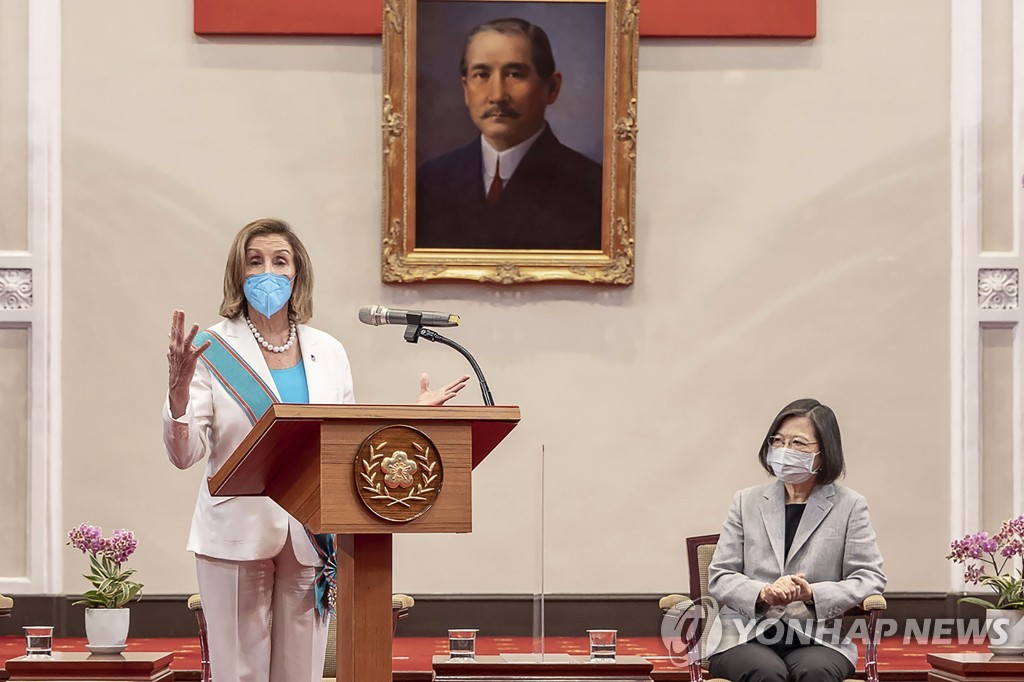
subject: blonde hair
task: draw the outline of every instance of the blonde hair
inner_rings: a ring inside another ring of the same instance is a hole
[[[246,250],[254,237],[269,235],[281,235],[288,241],[293,251],[296,274],[292,287],[292,293],[289,303],[289,314],[299,323],[306,323],[312,316],[313,273],[311,261],[304,246],[290,226],[283,220],[272,218],[265,218],[251,222],[240,230],[235,237],[229,250],[225,270],[223,288],[223,299],[219,311],[220,316],[233,320],[247,311],[248,305],[244,295],[244,284],[246,277]]]

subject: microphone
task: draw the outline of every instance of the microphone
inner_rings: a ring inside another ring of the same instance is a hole
[[[358,315],[360,322],[374,326],[389,324],[406,325],[404,337],[408,343],[417,343],[419,338],[449,346],[464,356],[470,363],[477,377],[485,405],[491,406],[495,404],[492,395],[479,365],[468,350],[454,341],[426,327],[453,327],[459,325],[460,319],[458,315],[431,311],[392,310],[382,306],[376,305],[359,308]]]
[[[431,311],[418,311],[391,309],[377,305],[372,306],[365,306],[359,309],[358,316],[360,322],[373,326],[388,324],[405,325],[414,325],[426,327],[453,327],[459,325],[460,319],[458,315]]]

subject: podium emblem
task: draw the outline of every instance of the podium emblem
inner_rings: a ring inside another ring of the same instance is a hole
[[[358,495],[368,509],[379,518],[398,523],[408,522],[426,513],[434,503],[440,491],[443,479],[443,466],[435,444],[424,433],[410,426],[396,425],[382,428],[368,436],[361,445],[354,464],[355,485]]]

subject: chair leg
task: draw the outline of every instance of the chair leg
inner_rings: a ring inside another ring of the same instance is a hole
[[[392,608],[392,638],[394,638],[396,634],[399,619],[406,617],[408,614],[408,609],[404,608]]]
[[[867,682],[878,682],[877,659],[877,630],[878,610],[871,610],[868,616],[867,635],[867,641],[865,647],[865,673]]]
[[[688,668],[691,682],[703,682],[702,653],[701,648],[704,619],[703,618],[691,622],[684,634],[685,641],[687,647],[686,654],[688,662]]]
[[[703,682],[703,671],[700,660],[695,661],[697,662],[690,662],[688,666],[690,678],[691,682]]]
[[[212,675],[210,661],[207,625],[204,613],[202,609],[195,610],[199,632],[201,660],[201,678],[202,682],[212,682]]]

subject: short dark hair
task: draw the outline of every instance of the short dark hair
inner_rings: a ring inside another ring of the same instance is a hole
[[[478,34],[485,31],[491,31],[506,35],[521,35],[527,38],[530,44],[534,69],[540,78],[546,81],[555,73],[556,68],[552,49],[547,34],[538,26],[519,18],[503,18],[489,21],[476,27],[469,33],[464,48],[460,64],[461,76],[466,77],[468,73],[467,52],[471,41]]]
[[[779,412],[769,428],[759,450],[759,459],[763,468],[771,475],[775,476],[767,459],[769,446],[768,441],[776,433],[783,421],[791,417],[808,417],[815,430],[815,437],[819,445],[820,459],[817,483],[830,484],[845,474],[845,463],[842,446],[840,430],[836,416],[831,408],[814,399],[806,398],[793,401]]]

